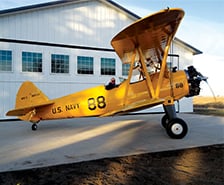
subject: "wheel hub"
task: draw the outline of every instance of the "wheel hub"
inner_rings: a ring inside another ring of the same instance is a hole
[[[181,134],[183,132],[183,128],[181,124],[176,123],[172,125],[171,129],[174,134],[177,135]]]

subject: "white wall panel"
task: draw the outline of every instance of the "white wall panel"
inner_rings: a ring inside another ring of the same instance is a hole
[[[31,40],[58,43],[79,45],[92,46],[111,47],[109,42],[112,37],[122,28],[132,22],[133,20],[128,19],[126,15],[122,14],[108,6],[97,1],[88,1],[90,2],[79,3],[70,5],[35,11],[31,11],[18,14],[12,15],[5,17],[1,17],[0,23],[4,29],[0,36],[7,38],[13,38],[25,40]]]

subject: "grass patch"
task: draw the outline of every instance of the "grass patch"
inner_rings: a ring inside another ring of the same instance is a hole
[[[222,109],[209,108],[205,108],[195,107],[194,105],[194,113],[198,114],[209,115],[220,116],[224,116],[224,110]]]
[[[224,107],[224,103],[220,102],[215,102],[211,103],[199,104],[194,104],[195,107],[202,108],[208,108],[223,109]]]
[[[199,97],[194,97],[193,101],[194,107],[194,113],[207,115],[224,116],[224,97],[217,97],[216,100],[212,97],[203,97],[197,96]]]

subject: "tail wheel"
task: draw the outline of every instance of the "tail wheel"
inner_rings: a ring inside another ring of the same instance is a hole
[[[167,134],[172,138],[177,139],[181,139],[186,136],[187,132],[188,132],[188,128],[187,125],[184,120],[183,120],[179,118],[175,118],[175,119],[170,120],[166,128]]]
[[[34,123],[31,128],[32,128],[33,131],[37,130],[37,124]]]

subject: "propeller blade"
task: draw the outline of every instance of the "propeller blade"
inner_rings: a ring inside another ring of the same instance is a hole
[[[212,94],[215,101],[216,103],[216,96],[212,88],[208,82],[207,80],[205,81],[209,88]]]

